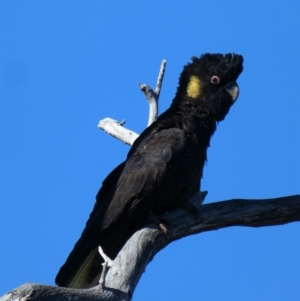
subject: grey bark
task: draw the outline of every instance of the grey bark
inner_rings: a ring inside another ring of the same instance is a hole
[[[17,288],[0,298],[0,301],[16,300],[21,301],[29,300],[40,301],[59,301],[80,300],[84,301],[101,300],[111,300],[115,301],[131,299],[136,286],[147,265],[159,251],[172,242],[186,236],[203,232],[234,226],[260,227],[285,224],[291,222],[300,221],[300,195],[295,195],[273,199],[259,200],[249,200],[235,199],[226,201],[207,204],[199,207],[199,215],[197,219],[192,215],[184,210],[178,210],[164,216],[170,223],[168,227],[170,233],[169,238],[165,235],[152,224],[136,232],[126,244],[115,260],[112,266],[108,271],[103,288],[99,285],[90,289],[79,290],[33,284],[25,284]]]

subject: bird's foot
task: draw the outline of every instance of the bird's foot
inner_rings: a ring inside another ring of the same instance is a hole
[[[98,251],[101,257],[103,258],[104,262],[103,264],[102,262],[103,269],[102,267],[101,275],[99,281],[99,283],[103,289],[104,283],[104,281],[106,273],[109,267],[111,267],[113,263],[113,260],[112,260],[106,255],[100,245],[98,248]]]
[[[168,226],[169,222],[167,219],[166,219],[162,217],[159,217],[151,213],[149,217],[149,222],[151,223],[155,223],[160,230],[169,238],[169,232],[166,226],[165,227],[166,223]]]

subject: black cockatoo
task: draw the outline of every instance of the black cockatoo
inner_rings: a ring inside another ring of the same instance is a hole
[[[192,62],[187,64],[180,75],[178,89],[170,107],[136,139],[128,154],[127,159],[113,170],[104,181],[96,197],[96,202],[80,238],[56,277],[56,283],[60,286],[79,288],[89,287],[97,284],[94,280],[101,270],[101,259],[97,250],[100,245],[108,257],[114,259],[126,242],[137,230],[151,222],[155,222],[164,233],[168,230],[160,218],[165,213],[180,208],[194,209],[188,201],[200,188],[200,183],[211,137],[216,129],[217,123],[224,119],[230,108],[238,97],[239,89],[236,81],[243,69],[243,56],[235,54],[205,54],[199,57],[193,57]]]

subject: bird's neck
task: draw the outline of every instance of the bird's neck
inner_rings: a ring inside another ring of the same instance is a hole
[[[203,144],[209,146],[211,136],[212,136],[216,129],[216,122],[201,105],[196,105],[187,101],[179,103],[173,102],[169,109],[171,112],[175,122],[177,126],[183,130],[189,138],[191,138],[194,142]]]

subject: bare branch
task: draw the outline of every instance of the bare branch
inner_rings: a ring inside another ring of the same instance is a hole
[[[123,124],[125,124],[125,119],[121,122],[119,122],[110,118],[105,118],[105,119],[99,121],[98,127],[106,132],[110,135],[120,140],[126,144],[132,145],[133,143],[139,135],[138,134],[123,127]]]
[[[132,145],[135,140],[139,135],[132,131],[122,127],[125,122],[125,120],[121,122],[110,118],[106,118],[99,121],[98,128],[103,130],[112,136],[118,139],[127,144]],[[157,118],[158,114],[158,101],[166,65],[166,60],[163,60],[160,69],[155,90],[154,93],[151,87],[145,84],[139,84],[140,88],[144,93],[148,101],[149,105],[149,113],[148,126],[152,124]]]
[[[117,257],[113,266],[108,272],[106,279],[106,284],[109,288],[112,285],[119,285],[123,292],[133,292],[146,266],[159,251],[173,241],[177,240],[189,235],[207,231],[214,230],[231,226],[239,226],[260,227],[265,226],[278,225],[300,220],[300,195],[295,196],[285,197],[275,199],[261,200],[232,200],[202,205],[199,210],[199,217],[196,221],[194,216],[185,210],[178,210],[163,217],[168,219],[170,223],[169,231],[170,231],[169,239],[153,225],[153,227],[147,227],[135,233],[132,237],[126,244]],[[121,277],[116,280],[114,276],[116,272]],[[128,266],[133,267],[128,271]],[[123,278],[122,270],[124,274]]]
[[[149,105],[149,115],[148,122],[147,126],[151,125],[157,118],[158,114],[158,99],[156,95],[153,91],[148,85],[139,83],[140,88],[141,90],[145,95],[148,101]]]
[[[157,97],[158,100],[159,97],[162,84],[165,71],[166,65],[166,60],[163,60],[161,64],[161,66],[157,81],[156,87],[155,89],[155,93]]]
[[[0,298],[1,301],[17,301],[30,299],[32,301],[36,300],[41,301],[66,301],[73,298],[77,300],[87,301],[94,300],[130,300],[137,284],[141,276],[147,265],[159,251],[173,241],[189,235],[223,228],[231,226],[237,226],[260,227],[285,224],[296,221],[300,221],[300,195],[263,200],[246,200],[238,199],[220,202],[212,203],[200,206],[199,211],[199,217],[196,221],[194,216],[189,213],[185,210],[178,210],[165,216],[170,222],[169,230],[170,232],[169,239],[154,225],[147,226],[134,234],[122,249],[113,263],[106,276],[105,285],[102,290],[100,285],[91,289],[78,290],[65,288],[31,284],[26,284],[12,291]]]
[[[163,60],[161,64],[156,86],[155,91],[153,91],[151,87],[145,84],[139,84],[141,90],[145,95],[148,101],[149,105],[149,115],[148,124],[147,126],[151,125],[157,118],[158,114],[158,101],[162,84],[166,66],[166,60]]]
[[[112,266],[113,262],[104,252],[101,246],[98,247],[98,252],[99,252],[101,257],[103,258],[104,262],[102,265],[103,266],[100,277],[99,282],[99,283],[102,289],[103,288],[105,276],[108,268]]]

